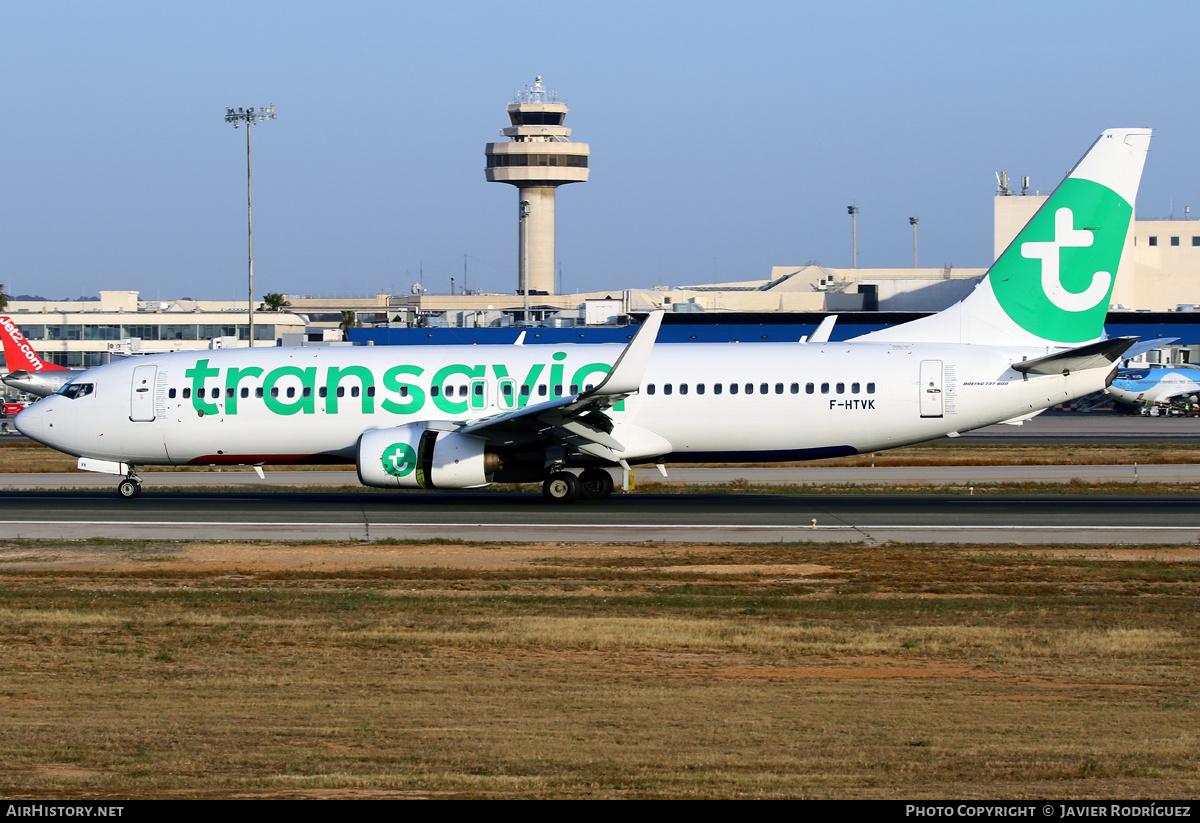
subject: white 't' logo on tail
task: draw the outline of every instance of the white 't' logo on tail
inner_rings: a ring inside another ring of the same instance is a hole
[[[1093,233],[1088,230],[1074,230],[1073,225],[1073,215],[1070,209],[1063,207],[1055,212],[1055,238],[1051,241],[1025,242],[1021,247],[1021,256],[1032,259],[1042,259],[1041,275],[1042,287],[1048,299],[1056,306],[1064,311],[1079,312],[1093,308],[1105,298],[1112,283],[1112,275],[1108,272],[1096,272],[1088,288],[1080,293],[1069,292],[1062,285],[1060,271],[1060,250],[1065,247],[1090,247],[1093,242]]]

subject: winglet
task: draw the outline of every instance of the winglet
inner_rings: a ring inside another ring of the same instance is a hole
[[[607,376],[590,394],[594,395],[626,395],[638,391],[662,322],[664,312],[660,310],[650,313],[622,353]]]
[[[812,335],[808,338],[808,342],[815,343],[825,343],[829,341],[833,328],[839,316],[835,314],[824,317]]]

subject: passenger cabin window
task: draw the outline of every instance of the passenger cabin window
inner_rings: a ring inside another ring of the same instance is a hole
[[[752,383],[746,383],[744,387],[745,391],[745,394],[753,394],[754,388]]]
[[[547,390],[547,386],[543,384],[538,386],[538,395],[542,397],[546,397],[548,392]]]
[[[830,384],[826,382],[821,384],[821,390],[820,388],[822,394],[828,394],[830,390]]]
[[[189,399],[191,396],[191,389],[192,388],[188,387],[183,389],[182,394],[183,399]]]
[[[790,387],[790,394],[799,394],[799,383],[792,383]]]
[[[870,381],[867,385],[867,394],[874,394],[876,390],[876,384]]]
[[[696,393],[700,395],[705,394],[705,384],[701,383],[696,385]]]
[[[860,394],[860,384],[856,382],[851,384],[851,394]]]
[[[738,384],[734,383],[730,383],[729,392],[732,396],[738,394],[739,388]]]
[[[839,394],[845,394],[845,384],[840,382],[836,384],[836,392]]]
[[[814,394],[815,390],[815,386],[812,382],[806,383],[805,390],[805,394]]]
[[[685,383],[680,385],[679,392],[682,396],[688,394],[688,384]]]
[[[716,383],[713,388],[714,394],[718,395],[722,394],[723,388],[723,384]]]
[[[775,386],[775,394],[784,394],[784,383],[776,383]]]
[[[656,385],[652,383],[647,385],[647,395],[654,395],[656,392]]]
[[[174,388],[172,388],[168,390],[168,397],[172,399],[176,398],[177,390]]]
[[[669,383],[663,385],[663,391],[664,395],[671,395],[673,391],[673,385]]]

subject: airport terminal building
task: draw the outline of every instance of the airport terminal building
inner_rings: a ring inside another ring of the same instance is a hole
[[[90,368],[108,362],[114,355],[141,354],[248,345],[249,323],[245,304],[178,301],[168,303],[139,301],[137,291],[101,291],[99,301],[9,301],[7,312],[43,359],[66,368]],[[285,335],[305,332],[307,321],[303,316],[287,312],[255,312],[255,345],[273,346]]]

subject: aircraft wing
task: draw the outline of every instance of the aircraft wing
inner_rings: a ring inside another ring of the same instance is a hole
[[[604,380],[590,391],[467,422],[459,431],[506,443],[527,442],[538,439],[555,439],[583,446],[597,444],[607,449],[623,450],[623,445],[611,436],[613,422],[605,412],[622,399],[638,391],[662,322],[663,311],[657,311],[650,314],[626,347]]]

